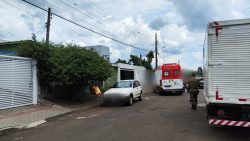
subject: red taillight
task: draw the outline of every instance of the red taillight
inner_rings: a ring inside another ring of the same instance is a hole
[[[160,80],[160,86],[162,86],[162,80]]]
[[[218,110],[217,113],[217,115],[222,116],[226,115],[225,114],[225,111],[223,110]]]
[[[246,99],[241,98],[242,99],[238,99],[240,100],[238,101],[245,102],[248,100]]]
[[[220,91],[216,90],[216,100],[223,100],[223,98],[219,97],[219,92]]]

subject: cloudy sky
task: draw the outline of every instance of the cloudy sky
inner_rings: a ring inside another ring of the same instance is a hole
[[[135,46],[149,50],[154,50],[154,34],[158,32],[159,46],[159,63],[180,62],[184,69],[195,69],[202,64],[202,48],[205,36],[206,26],[209,21],[248,18],[250,15],[250,0],[211,0],[207,1],[201,0],[26,0],[46,9],[51,6],[53,12],[96,31],[116,39]],[[35,33],[39,40],[45,39],[46,30],[45,25],[47,13],[20,0],[0,0],[0,39],[10,41],[30,39],[31,33]],[[141,53],[144,57],[147,52],[131,48],[115,42],[90,32],[65,21],[53,15],[51,23],[51,34],[50,38],[52,42],[73,43],[85,46],[94,45],[104,45],[110,47],[111,53],[111,61],[113,62],[119,59],[128,59],[130,54],[140,55]]]

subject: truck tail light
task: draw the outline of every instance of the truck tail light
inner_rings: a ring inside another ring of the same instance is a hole
[[[217,110],[217,115],[220,116],[224,116],[225,115],[225,111],[223,110]]]
[[[223,100],[223,98],[219,97],[219,92],[220,91],[216,90],[216,100]]]
[[[239,101],[244,102],[248,101],[246,100],[248,99],[240,98]]]

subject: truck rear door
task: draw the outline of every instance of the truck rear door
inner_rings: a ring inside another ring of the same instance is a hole
[[[208,48],[209,52],[208,56],[209,82],[209,93],[208,98],[210,102],[223,103],[229,103],[250,104],[250,24],[221,25],[217,23],[216,25],[209,28],[208,33]]]

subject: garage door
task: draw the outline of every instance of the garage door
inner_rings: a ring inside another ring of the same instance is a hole
[[[0,109],[4,109],[9,108],[22,106],[34,104],[37,104],[37,87],[36,66],[36,62],[33,60],[28,58],[18,57],[0,55]]]

